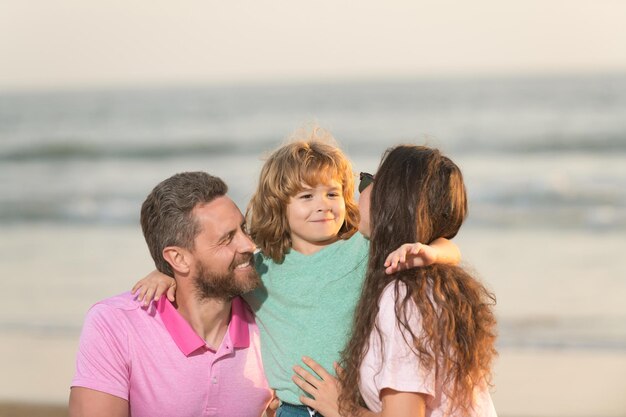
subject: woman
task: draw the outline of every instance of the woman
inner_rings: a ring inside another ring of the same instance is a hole
[[[370,239],[370,254],[367,275],[356,310],[351,338],[342,355],[344,371],[340,373],[338,407],[336,383],[333,377],[309,359],[304,361],[323,379],[319,380],[300,368],[294,368],[299,375],[298,384],[313,397],[302,401],[327,417],[376,415],[391,416],[496,416],[488,390],[492,360],[495,356],[495,320],[492,309],[496,299],[478,281],[461,268],[442,264],[402,271],[390,276],[384,273],[385,256],[404,242],[429,242],[439,236],[451,239],[456,235],[466,215],[467,207],[465,189],[461,172],[455,164],[437,150],[425,147],[402,145],[386,152],[375,178],[362,174],[362,181],[374,180],[372,185],[362,184],[359,188],[362,192],[359,204],[361,216],[360,231]],[[406,245],[407,253],[414,249],[411,245]]]

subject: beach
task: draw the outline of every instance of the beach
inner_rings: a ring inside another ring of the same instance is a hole
[[[521,77],[446,78],[238,86],[181,86],[0,94],[0,272],[3,278],[3,299],[0,305],[0,415],[54,415],[67,403],[78,339],[86,311],[98,300],[124,292],[154,268],[139,227],[139,209],[145,196],[158,182],[177,172],[202,170],[224,178],[233,199],[244,211],[267,153],[285,141],[291,131],[316,120],[331,131],[353,164],[356,179],[360,170],[374,173],[385,149],[402,142],[437,146],[460,166],[468,190],[470,215],[455,240],[461,250],[464,262],[497,297],[499,359],[495,362],[493,396],[500,417],[625,417],[626,299],[626,191],[626,75],[558,74]]]
[[[138,227],[109,227],[41,225],[4,227],[0,249],[3,271],[6,295],[1,308],[3,320],[0,349],[0,364],[4,377],[0,379],[0,415],[55,415],[67,402],[81,323],[87,308],[99,299],[127,290],[153,267]],[[599,312],[623,309],[625,267],[619,262],[603,271],[591,262],[586,270],[575,256],[584,256],[590,259],[618,258],[623,249],[622,236],[618,234],[591,235],[578,232],[558,235],[548,231],[512,231],[506,232],[467,229],[457,239],[466,262],[480,272],[483,280],[498,296],[498,319],[509,324],[522,307],[545,315],[569,305],[572,312],[582,315],[588,310]],[[626,373],[626,350],[608,346],[588,348],[534,344],[521,345],[505,331],[494,370],[493,398],[499,415],[506,417],[614,417],[626,415],[623,377]],[[590,269],[594,269],[597,283],[602,289],[597,295],[582,286]],[[557,288],[561,279],[566,279],[570,287]],[[536,274],[545,274],[545,282]],[[535,271],[532,280],[528,271]],[[546,247],[550,248],[549,257],[545,252]]]

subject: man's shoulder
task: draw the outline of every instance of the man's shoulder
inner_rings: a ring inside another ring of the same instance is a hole
[[[94,304],[89,310],[87,316],[89,317],[114,316],[125,315],[125,313],[131,313],[136,311],[138,312],[143,310],[140,302],[136,300],[134,295],[129,292],[126,292],[121,294],[101,300]]]
[[[137,301],[135,295],[129,292],[125,292],[102,300],[101,300],[94,304],[92,308],[98,306],[106,306],[107,308],[127,311],[134,310],[141,308],[141,303]]]

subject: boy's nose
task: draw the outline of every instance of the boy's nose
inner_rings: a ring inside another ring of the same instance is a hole
[[[329,200],[326,198],[322,198],[319,203],[317,211],[319,212],[324,211],[328,211],[332,208],[331,207]]]

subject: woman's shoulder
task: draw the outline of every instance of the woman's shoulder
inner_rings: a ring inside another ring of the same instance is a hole
[[[381,303],[395,302],[397,299],[402,298],[406,295],[407,291],[407,286],[402,280],[394,279],[389,282],[383,290],[380,297]]]
[[[408,289],[407,285],[402,280],[392,280],[384,289],[381,294],[379,300],[379,308],[378,319],[381,325],[388,323],[394,323],[398,321],[398,318],[396,314],[396,308],[406,297]],[[412,325],[420,321],[420,314],[415,302],[410,298],[404,308],[405,314],[402,315],[407,318]]]
[[[393,280],[388,283],[381,293],[379,300],[379,315],[386,315],[391,312],[394,312],[397,301],[403,299],[406,294],[407,290],[406,284],[404,282],[397,280]]]

